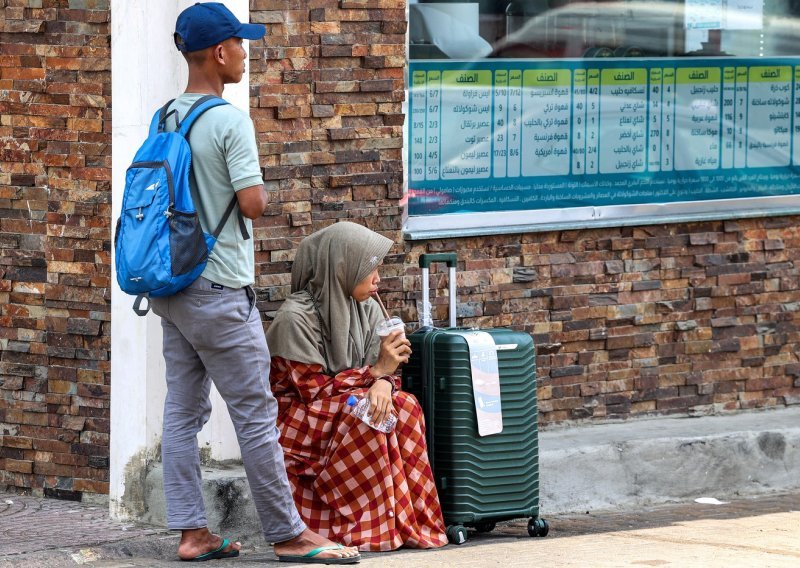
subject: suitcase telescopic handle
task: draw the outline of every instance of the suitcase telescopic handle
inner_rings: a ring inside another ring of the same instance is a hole
[[[431,264],[440,263],[445,263],[449,269],[448,281],[449,279],[449,323],[450,327],[456,327],[456,275],[457,255],[454,253],[437,253],[435,254],[422,254],[419,258],[419,265],[422,270],[422,284],[423,306],[427,306],[430,301],[429,270]]]
[[[444,263],[451,268],[456,268],[457,256],[455,253],[431,253],[429,254],[421,254],[419,258],[419,264],[420,268],[429,268],[431,264],[440,263]]]

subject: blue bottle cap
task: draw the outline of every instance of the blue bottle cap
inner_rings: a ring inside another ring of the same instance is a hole
[[[357,404],[358,400],[354,395],[350,395],[346,401],[349,406],[354,406]]]

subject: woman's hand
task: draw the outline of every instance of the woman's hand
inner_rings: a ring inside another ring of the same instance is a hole
[[[371,415],[371,423],[378,426],[390,413],[393,409],[393,405],[391,396],[392,392],[392,384],[386,380],[376,380],[365,396],[370,402],[369,411]]]
[[[397,330],[382,339],[378,359],[369,372],[376,378],[385,375],[393,375],[400,364],[407,363],[411,353],[410,342],[402,331]],[[386,418],[393,408],[391,396],[393,383],[382,379],[376,381],[368,391],[366,396],[370,402],[370,411],[373,424],[378,424]]]
[[[382,339],[378,358],[376,362],[372,367],[372,376],[393,375],[400,364],[407,363],[411,352],[410,342],[402,331],[397,330]]]

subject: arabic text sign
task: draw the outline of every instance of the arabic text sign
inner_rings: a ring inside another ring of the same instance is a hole
[[[668,202],[800,194],[800,179],[795,170],[800,160],[800,81],[800,67],[796,59],[691,59],[549,61],[515,60],[469,62],[411,62],[409,162],[409,215],[421,215]]]

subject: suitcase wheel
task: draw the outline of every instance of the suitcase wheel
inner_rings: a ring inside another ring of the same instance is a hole
[[[476,523],[475,528],[478,533],[486,533],[490,532],[496,528],[496,522],[483,520]]]
[[[466,542],[468,537],[467,529],[462,525],[452,525],[447,527],[446,531],[446,535],[450,543],[458,545],[462,544]]]
[[[527,528],[529,536],[534,537],[545,537],[549,532],[549,524],[546,520],[537,518],[530,518],[528,524]]]

